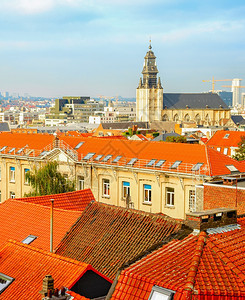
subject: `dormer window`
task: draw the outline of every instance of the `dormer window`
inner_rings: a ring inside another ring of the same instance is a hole
[[[14,280],[15,279],[2,273],[0,273],[0,295]]]

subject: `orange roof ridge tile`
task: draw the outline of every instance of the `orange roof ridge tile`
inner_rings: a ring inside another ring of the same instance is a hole
[[[183,293],[186,298],[187,299],[191,299],[191,295],[194,288],[196,275],[198,271],[199,264],[202,256],[203,249],[207,239],[207,236],[206,232],[201,232],[199,235],[198,240],[196,245],[195,250],[193,254],[191,265],[187,276],[186,282]]]
[[[212,176],[211,164],[210,163],[209,153],[207,149],[207,145],[205,143],[204,147],[205,145],[205,150],[207,161],[208,168],[209,170],[208,174],[211,176]]]

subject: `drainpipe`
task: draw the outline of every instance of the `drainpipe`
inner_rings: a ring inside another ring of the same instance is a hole
[[[53,253],[53,211],[54,199],[49,200],[51,201],[51,205],[50,216],[50,252]]]

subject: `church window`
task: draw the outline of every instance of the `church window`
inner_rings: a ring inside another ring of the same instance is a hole
[[[186,114],[184,118],[185,123],[186,122],[189,122],[190,121],[190,117],[189,114]]]
[[[166,114],[164,114],[162,120],[163,121],[169,121],[168,115]]]
[[[174,120],[173,118],[174,122],[178,122],[179,121],[179,117],[178,114],[175,114],[174,116]]]

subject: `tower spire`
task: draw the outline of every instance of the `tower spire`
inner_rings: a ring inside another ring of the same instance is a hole
[[[149,49],[151,50],[152,49],[151,42],[151,38],[150,36],[149,45]]]

